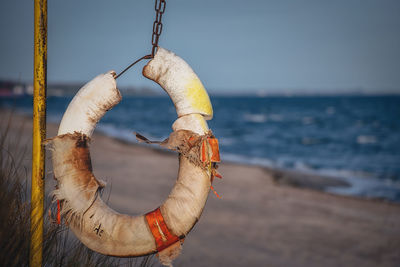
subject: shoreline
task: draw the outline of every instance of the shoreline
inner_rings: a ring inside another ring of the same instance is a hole
[[[351,184],[347,182],[342,178],[333,176],[324,175],[311,171],[305,171],[293,169],[287,169],[276,167],[269,167],[258,164],[254,164],[246,162],[242,162],[231,160],[224,160],[221,155],[222,164],[227,164],[251,167],[255,167],[265,169],[266,172],[272,174],[274,180],[277,184],[301,188],[305,188],[328,193],[327,189],[331,187],[351,187]],[[136,147],[141,147],[152,150],[157,153],[168,155],[176,155],[176,153],[155,145],[144,144],[127,140],[121,137],[109,135],[103,130],[96,129],[93,137],[100,136],[112,139],[125,145]],[[16,110],[15,114],[26,118],[30,120],[30,116],[23,112]],[[47,127],[53,128],[59,125],[55,122],[51,120],[47,122]],[[377,200],[384,200],[386,199],[363,197],[353,196],[357,198]],[[331,194],[345,196],[341,194],[333,193]],[[132,137],[134,137],[134,133],[132,131]],[[396,202],[388,200],[390,202]]]
[[[302,188],[306,188],[336,195],[345,196],[380,201],[396,203],[400,204],[400,199],[392,193],[384,196],[374,194],[371,187],[385,187],[389,188],[391,187],[377,178],[371,178],[359,176],[351,174],[352,171],[340,170],[335,170],[339,172],[343,171],[348,172],[346,175],[327,172],[326,170],[308,169],[287,168],[276,166],[271,166],[260,163],[252,163],[252,158],[247,161],[244,156],[238,155],[227,155],[228,160],[225,161],[223,151],[221,157],[224,163],[228,163],[246,166],[251,166],[263,168],[269,173],[273,175],[274,180],[277,184]],[[131,138],[126,137],[126,131],[123,136],[119,136],[114,133],[115,129],[110,132],[100,124],[95,131],[95,134],[114,139],[127,145],[133,146],[144,147],[160,153],[174,153],[154,145],[150,145],[137,143],[132,130]],[[54,120],[61,120],[61,116],[57,119],[48,117],[47,121],[47,125],[55,126],[59,123]],[[16,109],[14,111],[16,115],[31,118],[26,112]],[[230,159],[235,156],[238,159]],[[11,109],[3,108],[6,111]],[[366,195],[364,190],[368,190]]]
[[[284,182],[287,176],[298,177],[298,173],[287,173],[260,167],[231,163],[221,163],[219,171],[223,176],[223,180],[215,179],[214,188],[223,198],[218,200],[211,191],[201,218],[185,241],[182,254],[175,262],[176,266],[343,266],[396,266],[400,261],[398,250],[400,243],[400,205],[396,203],[328,193],[313,189],[289,186]],[[95,132],[91,144],[91,152],[94,174],[108,183],[103,194],[103,200],[109,198],[109,205],[119,212],[130,214],[143,214],[159,206],[168,195],[176,179],[178,163],[177,154],[139,145],[127,144],[113,138]],[[22,144],[30,145],[31,135],[31,117],[13,114],[9,131],[10,137],[21,136]],[[46,151],[46,198],[55,185],[51,170],[51,151]],[[29,181],[30,174],[31,154],[29,146],[23,162],[28,171],[27,176]],[[58,126],[51,123],[47,123],[48,138],[55,136]],[[3,128],[6,114],[1,109],[0,123]],[[284,176],[279,183],[275,181],[277,175]],[[301,174],[308,179],[313,180],[306,174]]]
[[[316,191],[329,195],[342,197],[346,198],[388,203],[400,206],[400,202],[381,197],[376,197],[362,196],[350,194],[344,194],[333,191],[333,192],[328,189],[343,188],[351,188],[352,184],[344,179],[346,178],[320,174],[312,171],[305,171],[293,169],[287,169],[276,167],[271,167],[255,164],[230,160],[224,160],[222,155],[221,157],[222,162],[218,165],[222,164],[227,165],[240,166],[252,168],[259,168],[265,171],[268,176],[271,176],[272,181],[277,185]],[[96,129],[93,134],[93,139],[99,136],[113,140],[115,142],[135,148],[141,148],[146,149],[158,154],[173,157],[177,157],[176,152],[165,149],[156,145],[137,143],[114,136],[109,135],[104,131]],[[0,108],[0,114],[7,114],[3,117],[9,116],[10,112],[13,112],[13,116],[17,116],[19,120],[31,121],[31,116],[22,111],[16,109],[12,110],[7,108]],[[58,128],[58,123],[51,121],[47,121],[47,138],[51,138],[55,136]],[[49,162],[47,162],[45,166],[49,166]],[[48,155],[51,151],[47,151]],[[134,136],[133,131],[131,136]]]
[[[340,193],[339,189],[350,188],[354,186],[344,178],[332,175],[324,175],[312,170],[309,171],[292,169],[288,169],[276,167],[269,167],[254,163],[254,164],[246,162],[241,162],[233,160],[224,160],[222,155],[221,157],[222,162],[218,165],[224,164],[258,168],[265,170],[265,172],[272,176],[273,181],[278,185],[313,190],[327,194],[349,198],[390,203],[400,205],[400,201],[395,201],[384,197],[362,196],[351,194]],[[176,153],[155,145],[137,143],[115,136],[110,135],[103,131],[97,130],[94,135],[104,136],[103,137],[112,139],[122,144],[135,147],[139,147],[151,150],[156,153],[160,153],[162,155],[176,155]],[[55,124],[57,123],[51,122],[47,124]],[[364,178],[356,178],[360,180]],[[339,190],[335,192],[335,188]],[[134,136],[133,131],[131,136]]]
[[[222,158],[222,162],[217,165],[238,166],[253,168],[259,168],[267,173],[267,175],[270,175],[275,185],[284,186],[319,192],[325,194],[357,200],[364,200],[376,202],[382,202],[390,204],[399,205],[400,207],[400,202],[393,201],[385,198],[362,196],[347,194],[343,194],[327,191],[329,189],[340,187],[351,187],[352,185],[343,179],[338,177],[325,175],[299,170],[268,167],[256,164],[226,160]],[[150,150],[161,155],[177,157],[177,153],[163,148],[156,145],[143,144],[139,143],[133,143],[122,138],[110,136],[103,132],[98,131],[94,134],[112,139],[116,142],[130,146],[144,148]]]

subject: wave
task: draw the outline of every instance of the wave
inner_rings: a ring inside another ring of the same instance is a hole
[[[245,113],[243,117],[245,121],[249,122],[258,123],[263,123],[267,121],[267,115],[263,114],[255,114]]]
[[[349,175],[351,176],[342,176],[340,177],[351,185],[350,187],[335,187],[327,188],[327,192],[343,195],[352,195],[364,197],[369,198],[376,198],[387,199],[399,202],[400,200],[400,196],[399,192],[400,188],[400,183],[387,179],[384,181],[376,179]]]
[[[351,186],[344,186],[342,187],[338,186],[326,188],[324,191],[340,195],[351,195],[369,198],[380,198],[398,202],[400,201],[400,197],[399,193],[400,189],[400,182],[389,179],[381,180],[383,179],[378,179],[371,173],[341,169],[315,169],[301,161],[297,161],[289,168],[285,167],[284,160],[273,161],[273,160],[267,158],[253,157],[247,157],[235,154],[225,153],[220,156],[225,161],[236,163],[246,164],[264,167],[297,171],[303,173],[313,175],[320,175],[324,177],[330,177],[342,180],[348,183]]]
[[[252,157],[248,157],[241,155],[237,154],[225,153],[221,152],[221,157],[223,161],[236,163],[253,165],[265,167],[276,167],[276,164],[271,160],[266,158]]]
[[[280,114],[268,114],[256,113],[254,114],[250,113],[246,113],[243,115],[244,121],[248,122],[259,123],[263,123],[268,121],[279,122],[283,121],[284,117]]]
[[[96,128],[96,131],[98,131],[108,136],[124,141],[131,143],[135,143],[136,142],[136,138],[133,131],[131,130],[126,129],[118,128],[111,124],[104,123],[100,123]]]
[[[375,136],[369,135],[359,135],[356,140],[358,144],[373,144],[377,143],[377,138]]]

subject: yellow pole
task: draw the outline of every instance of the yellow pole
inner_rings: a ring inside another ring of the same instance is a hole
[[[46,136],[46,93],[47,79],[46,75],[47,69],[47,0],[34,0],[34,73],[33,116],[33,131],[32,154],[32,172],[31,205],[31,225],[30,229],[31,233],[30,250],[30,267],[42,266],[43,223],[44,201],[44,185],[45,163],[45,151],[43,146],[43,142]]]

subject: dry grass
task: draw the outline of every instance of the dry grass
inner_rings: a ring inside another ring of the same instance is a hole
[[[0,124],[7,126],[0,129],[0,266],[29,266],[30,220],[30,207],[27,183],[28,179],[27,170],[23,167],[22,160],[27,157],[26,152],[27,144],[23,144],[20,136],[10,136],[9,131],[12,121],[12,113],[7,116],[3,116],[0,119],[5,120]],[[43,266],[156,266],[158,263],[154,255],[131,259],[123,259],[102,255],[92,251],[87,248],[81,243],[72,237],[68,228],[63,225],[60,226],[51,221],[49,217],[45,211],[45,217],[43,249]],[[53,206],[48,199],[46,210]]]

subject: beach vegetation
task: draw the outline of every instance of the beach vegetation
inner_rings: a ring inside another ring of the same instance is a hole
[[[1,123],[0,134],[0,266],[29,266],[30,232],[30,216],[29,173],[29,169],[23,165],[30,156],[27,152],[29,144],[23,141],[20,134],[14,135],[10,132],[12,121],[12,113],[5,116],[0,116]],[[44,219],[43,260],[43,266],[157,266],[157,261],[153,255],[142,257],[129,259],[112,257],[99,254],[87,248],[69,232],[68,226],[64,224],[58,225],[52,217],[55,217],[56,212],[56,205],[47,197]]]

